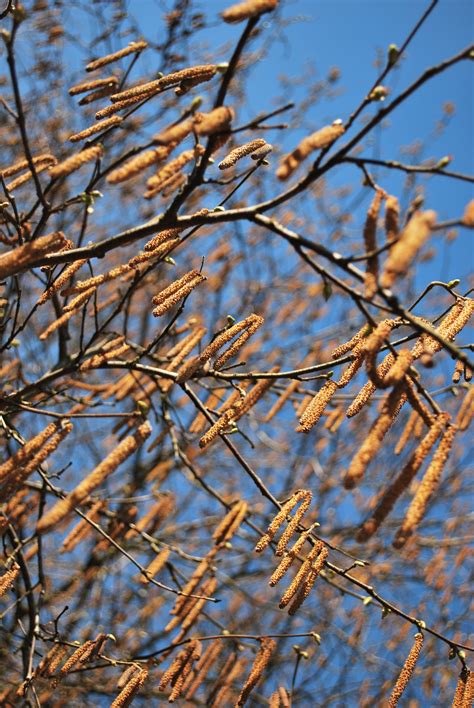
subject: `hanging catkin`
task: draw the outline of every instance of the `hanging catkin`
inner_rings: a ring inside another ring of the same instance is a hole
[[[233,5],[223,11],[221,14],[223,20],[228,23],[238,23],[251,18],[274,10],[278,5],[279,0],[246,0],[246,1]]]
[[[323,149],[329,146],[346,131],[342,124],[336,123],[324,127],[309,136],[305,137],[291,153],[282,158],[280,165],[277,170],[276,175],[279,179],[283,181],[289,178],[303,160],[307,158],[314,150]]]
[[[378,502],[376,507],[369,518],[363,525],[357,535],[357,541],[364,542],[368,540],[377,530],[391,511],[397,500],[408,486],[414,478],[444,429],[449,419],[449,415],[445,413],[441,413],[438,417],[399,474],[390,484]]]
[[[372,254],[367,259],[367,264],[365,278],[365,293],[366,297],[371,298],[374,296],[377,290],[379,269],[378,260],[378,256],[372,252],[377,250],[377,242],[376,233],[381,204],[384,193],[381,189],[377,189],[368,210],[363,232],[364,244],[366,254]]]
[[[400,235],[398,240],[391,249],[384,265],[384,269],[380,281],[382,288],[391,288],[396,280],[405,273],[406,273],[411,263],[427,239],[436,221],[436,213],[432,210],[424,212],[416,212]]]
[[[28,242],[6,253],[0,254],[0,279],[2,280],[30,267],[34,267],[35,262],[42,259],[45,256],[60,250],[67,245],[67,240],[62,232],[57,231]]]
[[[38,532],[43,533],[51,529],[64,518],[107,478],[111,474],[138,448],[151,433],[151,426],[147,421],[142,423],[133,435],[126,438],[86,477],[80,483],[67,497],[61,500],[41,517],[37,526]]]
[[[212,537],[216,545],[217,546],[221,546],[228,542],[233,536],[242,523],[246,515],[248,508],[247,502],[241,501],[235,503],[214,531]]]
[[[299,426],[296,428],[297,432],[308,432],[316,425],[331,399],[338,389],[337,383],[329,379],[320,390],[313,398],[305,409],[299,421]]]
[[[266,532],[257,543],[255,549],[256,552],[262,552],[271,542],[291,511],[301,502],[299,509],[290,522],[286,530],[281,538],[277,548],[277,555],[282,555],[289,539],[298,525],[300,520],[311,504],[312,494],[310,490],[302,489],[296,491],[286,503],[282,507],[273,519]]]
[[[134,672],[133,674],[125,685],[120,693],[111,704],[110,708],[127,708],[147,678],[148,676],[148,668],[141,668],[138,673]]]
[[[407,511],[403,522],[394,539],[393,544],[396,548],[400,548],[404,546],[408,539],[417,528],[425,513],[429,501],[438,488],[444,468],[450,453],[456,431],[456,426],[452,425],[448,425],[430,464],[427,469],[411,503]]]
[[[260,647],[250,671],[249,675],[244,684],[235,706],[244,706],[251,693],[261,679],[265,670],[270,662],[273,654],[276,648],[276,641],[268,637],[263,637],[260,641]]]
[[[266,140],[258,138],[233,149],[219,164],[218,166],[220,170],[225,170],[230,168],[236,164],[241,159],[246,156],[251,154],[266,144]]]
[[[101,158],[105,152],[101,145],[96,145],[85,149],[80,152],[73,155],[50,169],[49,173],[52,179],[56,179],[62,177],[66,177],[79,169],[83,165]]]
[[[389,708],[396,708],[401,697],[415,668],[415,666],[420,654],[423,642],[423,636],[420,632],[415,635],[415,641],[405,662],[389,699],[388,704]]]
[[[0,576],[0,597],[2,597],[10,588],[14,583],[19,574],[20,570],[20,566],[15,562],[10,569]]]
[[[407,399],[407,395],[403,384],[398,384],[385,399],[382,409],[378,417],[374,422],[362,445],[350,463],[344,482],[345,489],[351,489],[355,487],[363,477],[368,465],[378,452],[383,444],[383,440],[393,424],[400,410]]]
[[[133,53],[138,53],[144,50],[148,45],[146,41],[141,40],[131,42],[127,47],[97,59],[89,63],[86,67],[86,71],[90,72],[112,63]]]

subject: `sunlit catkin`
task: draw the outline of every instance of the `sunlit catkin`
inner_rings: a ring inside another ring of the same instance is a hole
[[[228,23],[238,23],[246,20],[274,10],[278,5],[279,0],[246,0],[246,1],[233,5],[223,11],[221,14],[222,19]]]
[[[280,686],[277,690],[273,692],[269,699],[269,708],[291,708],[291,700],[290,695],[284,687]]]
[[[399,215],[400,209],[398,200],[396,197],[389,195],[386,200],[385,205],[385,223],[386,239],[390,242],[398,237],[399,233]]]
[[[474,414],[474,386],[470,386],[462,402],[457,415],[456,420],[456,424],[460,431],[465,431],[469,426]]]
[[[451,451],[456,430],[456,426],[449,424],[428,467],[423,477],[412,501],[407,511],[401,527],[398,531],[393,542],[394,548],[400,548],[404,546],[408,539],[416,529],[424,516],[429,502],[431,498],[438,488],[445,465]]]
[[[171,86],[178,85],[182,82],[191,80],[196,83],[205,82],[212,78],[216,74],[218,67],[215,65],[207,64],[188,68],[177,71],[147,83],[136,86],[130,89],[127,89],[111,96],[111,100],[115,103],[145,94],[152,95],[161,91]]]
[[[60,275],[56,278],[52,284],[41,296],[38,301],[38,304],[43,304],[52,297],[54,293],[60,291],[63,286],[66,285],[73,276],[87,261],[86,259],[80,259],[73,262],[66,267]]]
[[[206,279],[202,274],[195,270],[190,271],[153,297],[152,301],[155,307],[152,312],[153,316],[158,317],[163,315],[181,300],[191,293],[194,288]]]
[[[69,139],[70,142],[78,142],[86,139],[96,134],[118,125],[122,122],[123,118],[119,116],[110,116],[112,117],[103,120],[81,131],[70,136]]]
[[[141,40],[130,42],[130,44],[120,50],[97,59],[87,64],[86,69],[87,73],[93,71],[123,58],[131,54],[138,53],[144,50],[148,45],[146,41]]]
[[[464,666],[459,676],[451,708],[472,708],[473,691],[474,685],[471,672]],[[470,691],[471,695],[466,697],[471,701],[465,701],[466,691],[469,682],[471,684]]]
[[[60,550],[61,553],[66,553],[71,551],[92,532],[93,528],[88,520],[96,522],[100,516],[100,511],[105,508],[106,504],[103,500],[98,500],[87,512],[87,519],[81,519],[71,530],[62,543]]]
[[[196,113],[194,121],[194,129],[197,135],[204,136],[212,135],[215,133],[228,130],[229,126],[233,119],[235,114],[232,108],[225,106],[221,106],[208,113]]]
[[[65,498],[61,500],[41,517],[37,526],[37,531],[43,533],[48,531],[65,517],[93,491],[131,455],[135,452],[138,448],[151,433],[151,426],[147,421],[142,423],[133,435],[129,436],[119,443],[115,449]]]
[[[291,511],[301,502],[300,508],[291,521],[291,531],[289,535],[286,531],[284,537],[287,542],[305,512],[310,506],[312,498],[312,494],[310,490],[302,489],[296,491],[275,516],[264,534],[255,546],[255,551],[258,553],[262,552],[271,542]],[[286,544],[283,546],[280,539],[280,541],[277,555],[282,555]],[[297,520],[295,524],[295,517]]]
[[[276,649],[276,641],[268,637],[263,637],[260,641],[260,647],[253,664],[236,703],[236,706],[244,706],[251,693],[261,679],[265,670],[270,662],[273,654]]]
[[[320,573],[323,568],[328,555],[328,550],[324,545],[315,560],[311,564],[307,575],[303,582],[300,586],[289,609],[288,613],[291,617],[297,612],[310,593]]]
[[[296,430],[299,432],[308,432],[316,425],[331,399],[338,389],[337,383],[329,379],[314,397],[304,411],[299,421],[299,425]]]
[[[291,566],[294,560],[301,551],[311,532],[312,531],[308,530],[300,535],[300,536],[294,544],[284,555],[279,564],[273,573],[269,581],[269,585],[272,587],[276,586],[284,577]]]
[[[219,640],[215,640],[209,643],[201,658],[197,664],[193,673],[189,675],[183,685],[182,690],[185,694],[186,700],[190,701],[206,677],[209,672],[216,662],[224,647],[224,643]]]
[[[388,701],[389,708],[395,708],[398,704],[399,700],[401,697],[415,668],[415,666],[419,657],[423,643],[423,636],[421,633],[417,633],[414,638],[415,640],[411,650],[406,660]]]
[[[342,124],[336,123],[324,127],[309,136],[305,137],[291,153],[283,157],[280,165],[277,170],[276,175],[280,180],[287,180],[303,160],[305,160],[313,151],[328,147],[346,131]]]
[[[318,557],[324,546],[319,540],[312,548],[306,558],[302,563],[298,571],[280,600],[279,605],[279,609],[284,609],[289,603],[303,585],[303,584],[309,573],[313,563]]]
[[[407,395],[403,388],[403,384],[398,384],[390,393],[385,400],[381,411],[378,417],[372,425],[370,430],[360,448],[350,463],[346,476],[344,480],[344,485],[346,489],[351,489],[355,487],[363,477],[370,462],[380,450],[384,439],[394,422],[399,412],[406,400]]]
[[[68,93],[72,96],[108,86],[114,86],[118,85],[118,78],[112,75],[110,76],[97,79],[80,83],[69,88]]]
[[[376,235],[377,227],[377,223],[380,211],[381,203],[384,194],[382,190],[377,189],[368,210],[363,232],[364,244],[366,254],[370,254],[367,259],[367,265],[365,279],[365,296],[370,298],[375,295],[377,288],[378,274],[379,270],[378,257],[375,252],[377,248],[377,240]]]
[[[406,489],[414,478],[431,451],[436,442],[442,433],[449,418],[448,414],[440,414],[410,458],[401,471],[389,485],[379,500],[375,509],[371,514],[370,518],[365,522],[357,534],[357,541],[361,542],[365,542],[372,536],[387,517],[393,508],[397,500]]]
[[[174,146],[170,145],[168,146],[162,146],[142,152],[137,156],[132,158],[122,165],[108,174],[106,180],[112,184],[117,184],[132,178],[152,165],[163,161],[168,157]]]
[[[0,577],[0,597],[2,597],[14,583],[20,572],[20,566],[15,562],[10,569]]]
[[[50,424],[39,433],[24,444],[14,455],[7,459],[4,463],[0,465],[0,483],[6,480],[11,473],[16,471],[27,463],[46,442],[52,435],[60,429],[60,424],[56,422]]]
[[[136,672],[132,675],[119,694],[111,704],[110,708],[127,708],[146,680],[148,676],[148,668],[141,668],[138,673]]]
[[[14,275],[27,268],[34,267],[34,264],[48,254],[58,251],[67,244],[67,240],[62,232],[57,231],[38,238],[0,255],[0,279],[2,280],[10,276]]]
[[[191,669],[193,663],[199,659],[201,654],[201,644],[199,641],[193,640],[186,645],[184,649],[180,651],[172,662],[169,668],[165,671],[160,680],[158,688],[162,691],[170,684],[174,689],[178,683],[178,685],[181,689],[183,681],[179,682],[179,678],[182,674],[187,664],[191,664]],[[174,698],[178,697],[176,694]]]
[[[61,177],[65,177],[76,171],[85,164],[101,158],[105,152],[101,145],[96,145],[85,149],[80,152],[73,155],[50,169],[49,173],[52,179],[56,179]]]
[[[29,164],[28,160],[22,160],[6,168],[0,169],[0,174],[5,179],[29,168]],[[57,161],[55,157],[47,152],[39,155],[32,157],[32,162],[34,166],[44,165],[48,166],[56,163]]]
[[[413,354],[407,349],[403,349],[397,352],[398,355],[393,365],[387,373],[384,379],[384,385],[389,386],[393,386],[401,382],[407,373],[413,361]]]
[[[380,281],[382,288],[391,288],[396,280],[406,272],[415,257],[429,236],[436,220],[436,213],[431,210],[423,212],[416,212],[406,226],[400,235],[398,240],[391,249],[384,265],[384,269]]]
[[[54,332],[66,323],[70,319],[79,312],[83,305],[85,305],[90,298],[95,293],[96,288],[92,287],[79,294],[63,308],[63,314],[58,319],[54,321],[39,335],[39,339],[42,341],[46,339]]]
[[[150,579],[153,579],[164,566],[169,558],[170,552],[169,548],[163,548],[157,555],[145,569],[146,575],[140,575],[140,583],[146,584],[150,582]]]
[[[220,170],[225,170],[235,165],[239,160],[248,155],[249,155],[259,148],[263,147],[266,143],[265,139],[258,138],[233,149],[219,164],[218,166]]]
[[[216,545],[219,546],[223,545],[231,539],[244,520],[248,509],[248,504],[244,501],[239,501],[231,507],[230,511],[226,515],[214,531],[212,537]]]

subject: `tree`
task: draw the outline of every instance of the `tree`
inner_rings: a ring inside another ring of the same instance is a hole
[[[303,64],[295,33],[305,27],[307,3],[250,0],[235,6],[179,0],[171,4],[34,0],[23,4],[8,1],[2,13],[0,241],[2,361],[0,494],[3,543],[1,583],[2,705],[87,706],[159,705],[176,700],[182,705],[362,706],[389,705],[471,706],[473,642],[469,637],[469,469],[467,433],[474,408],[468,325],[474,306],[464,260],[474,219],[474,202],[467,201],[471,175],[453,169],[439,146],[454,141],[459,152],[467,106],[428,88],[464,74],[473,58],[473,46],[446,54],[405,81],[414,48],[432,46],[431,24],[443,9],[437,1],[416,4],[417,18],[376,55],[376,69],[365,71],[363,96],[346,90],[337,54]],[[420,96],[443,106],[441,118],[423,117],[423,134],[405,130],[410,145],[397,151],[390,133],[408,125],[397,116]],[[361,30],[371,17],[371,6],[356,2]],[[454,26],[459,28],[466,5],[451,2]],[[330,14],[334,33],[341,20],[333,6],[313,4]],[[344,116],[333,109],[342,95],[353,104]]]

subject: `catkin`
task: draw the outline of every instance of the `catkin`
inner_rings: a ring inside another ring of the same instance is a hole
[[[184,151],[178,156],[169,162],[154,175],[147,180],[147,187],[151,195],[162,189],[166,182],[178,172],[187,164],[204,153],[204,147],[198,144],[191,150]]]
[[[361,343],[366,336],[368,336],[370,330],[369,329],[368,325],[364,325],[351,339],[335,348],[331,354],[331,358],[335,359],[343,356],[349,352],[355,349],[356,346]]]
[[[269,699],[269,708],[291,708],[291,702],[290,695],[285,688],[280,686],[277,690],[273,692]]]
[[[378,219],[382,200],[384,192],[378,188],[368,210],[363,232],[365,252],[368,254],[376,250],[377,246],[376,232]],[[377,285],[379,270],[378,255],[372,255],[367,258],[367,265],[365,277],[365,293],[366,297],[370,298],[374,296],[377,290]]]
[[[69,142],[78,142],[86,139],[97,133],[101,132],[109,128],[120,124],[123,120],[123,118],[119,116],[113,116],[109,118],[101,121],[78,133],[74,134],[69,137]]]
[[[423,636],[420,632],[415,635],[415,641],[405,662],[389,699],[388,704],[389,708],[395,708],[398,704],[399,700],[403,693],[414,670],[415,666],[420,654],[423,642]]]
[[[148,45],[146,41],[141,40],[131,42],[127,47],[97,59],[87,64],[86,71],[90,72],[112,63],[133,53],[137,53],[143,51]]]
[[[411,263],[427,239],[436,221],[436,213],[431,210],[423,212],[416,212],[406,226],[400,235],[398,240],[391,249],[384,265],[384,269],[380,281],[382,288],[391,288],[395,281],[407,271]]]
[[[213,65],[202,65],[200,66],[192,67],[178,71],[147,83],[139,85],[112,95],[111,99],[114,103],[142,96],[143,94],[152,95],[157,93],[171,86],[180,84],[183,81],[192,80],[198,83],[211,79],[217,71],[217,66]]]
[[[62,679],[75,667],[83,656],[94,644],[93,640],[89,640],[85,642],[85,643],[78,647],[63,665],[58,673],[55,677],[53,681],[53,686],[57,686]]]
[[[99,519],[100,511],[104,509],[106,505],[104,501],[100,500],[95,502],[91,508],[87,513],[87,520],[82,518],[77,525],[73,527],[62,543],[60,550],[61,553],[66,553],[72,550],[83,540],[89,535],[93,528],[88,521],[88,519],[95,522]]]
[[[212,537],[217,547],[218,546],[222,546],[231,539],[245,518],[248,508],[247,502],[241,501],[235,503],[214,531]]]
[[[466,205],[462,219],[462,223],[466,226],[470,227],[474,227],[474,198]]]
[[[310,566],[308,574],[298,590],[292,604],[289,609],[288,614],[292,617],[301,606],[308,596],[316,581],[323,567],[328,555],[328,550],[326,547],[322,547],[317,557]]]
[[[131,159],[121,166],[109,173],[107,177],[107,181],[112,184],[117,184],[132,178],[152,165],[162,161],[167,158],[174,146],[173,144],[168,146],[161,146],[157,148],[146,151]]]
[[[156,306],[152,312],[153,316],[158,317],[163,315],[176,304],[181,300],[189,295],[195,287],[207,279],[197,271],[194,270],[189,272],[162,291],[157,295],[153,297],[152,301]]]
[[[414,478],[431,451],[436,442],[441,435],[449,418],[448,414],[440,414],[410,458],[401,471],[384,492],[370,518],[366,521],[358,532],[356,538],[360,542],[365,542],[372,536],[387,517],[393,508],[397,500],[408,486]]]
[[[368,465],[381,448],[384,439],[394,422],[407,397],[403,384],[398,384],[390,393],[385,400],[380,414],[373,424],[362,445],[350,463],[346,476],[344,480],[344,485],[346,489],[351,489],[355,487],[364,475]]]
[[[313,547],[306,558],[301,565],[298,571],[279,602],[280,609],[284,609],[289,603],[302,586],[307,576],[313,563],[318,557],[325,546],[319,540]]]
[[[97,276],[94,276],[82,281],[79,281],[72,286],[61,291],[61,295],[66,296],[90,291],[91,289],[95,289],[100,285],[115,279],[129,272],[132,267],[128,264],[123,264]],[[64,309],[67,311],[71,309],[75,309],[75,307],[71,307],[72,303],[71,301]]]
[[[85,149],[80,152],[73,155],[50,169],[49,173],[52,179],[68,176],[70,174],[78,170],[81,166],[90,162],[101,158],[104,154],[104,148],[100,145],[96,145]]]
[[[29,161],[25,159],[14,164],[9,167],[0,170],[0,175],[5,179],[18,173],[28,168],[29,168]],[[56,163],[57,162],[56,158],[52,155],[48,153],[44,153],[36,156],[32,158],[32,163],[36,166],[43,165],[48,166]]]
[[[299,421],[299,426],[296,428],[297,432],[303,432],[307,433],[316,425],[331,399],[337,391],[338,387],[334,381],[328,380],[313,398],[305,409]]]
[[[60,427],[60,423],[50,423],[43,431],[32,438],[28,441],[12,456],[2,464],[0,466],[0,484],[13,472],[24,466],[45,443]]]
[[[8,183],[6,186],[7,191],[12,192],[14,191],[25,183],[32,179],[33,175],[32,171],[27,171],[25,174],[21,175],[14,180]],[[53,165],[57,163],[56,159],[50,163],[42,163],[36,166],[35,171],[37,175],[50,167],[50,165]]]
[[[145,94],[137,98],[133,98],[121,101],[116,103],[110,104],[96,112],[95,116],[96,120],[101,120],[109,117],[119,112],[124,109],[134,105],[149,96]],[[100,97],[102,97],[102,93]],[[108,89],[107,94],[108,96]]]
[[[221,14],[222,19],[228,23],[239,23],[247,19],[249,19],[274,10],[278,5],[279,0],[246,0],[246,1],[233,5],[223,11]]]
[[[393,386],[401,382],[407,373],[413,361],[413,354],[407,349],[403,349],[398,352],[398,355],[393,365],[387,373],[383,381],[384,385],[388,387]]]
[[[153,136],[153,142],[163,145],[168,145],[173,143],[178,144],[182,142],[192,131],[194,126],[194,119],[187,119],[169,127],[157,134]]]
[[[179,236],[183,229],[181,228],[173,228],[171,229],[167,229],[160,232],[144,245],[143,250],[146,251],[153,251],[159,246],[169,240],[176,240]]]
[[[118,85],[118,78],[112,75],[107,77],[97,79],[85,82],[72,86],[68,91],[69,95],[73,96],[90,91],[101,88],[111,86]]]
[[[394,451],[395,454],[398,455],[402,452],[412,435],[414,428],[419,416],[417,411],[413,410],[410,414],[404,428],[396,445]]]
[[[38,305],[44,304],[47,300],[51,299],[52,295],[60,290],[63,286],[67,284],[72,277],[87,261],[86,259],[80,259],[68,265],[63,271],[55,280],[51,286],[42,294],[38,301]]]
[[[471,672],[465,667],[463,667],[458,680],[452,704],[452,708],[472,708],[472,695],[470,697],[470,702],[464,700],[467,687],[468,689],[468,681],[471,685],[470,693],[472,694],[472,679]]]
[[[404,546],[408,539],[417,528],[425,513],[429,501],[438,487],[440,482],[442,473],[450,453],[456,431],[456,426],[452,425],[448,425],[429,466],[426,471],[407,511],[401,527],[398,531],[393,542],[394,548],[400,548]]]
[[[178,678],[181,674],[186,664],[195,660],[194,657],[198,654],[197,658],[200,658],[201,648],[201,643],[195,640],[188,643],[185,648],[178,653],[167,670],[163,673],[158,687],[160,691],[164,690],[168,684],[175,685]]]
[[[284,577],[291,566],[294,560],[302,549],[311,532],[312,531],[306,531],[300,535],[300,536],[294,544],[285,554],[269,580],[269,585],[272,587],[276,586]]]
[[[258,138],[234,149],[220,162],[218,166],[220,170],[225,170],[235,165],[239,160],[248,155],[249,155],[259,148],[263,147],[266,143],[265,139]]]
[[[129,706],[134,697],[138,692],[140,688],[148,677],[148,668],[141,668],[138,673],[134,672],[120,693],[111,704],[110,708],[125,708]]]
[[[95,293],[95,286],[85,291],[80,293],[77,297],[70,301],[63,309],[64,314],[52,323],[39,335],[39,339],[42,341],[46,339],[55,331],[69,320],[73,316],[78,313],[81,306],[88,301],[88,299]]]
[[[282,181],[288,179],[302,161],[308,157],[314,150],[327,148],[346,131],[343,125],[336,123],[322,128],[309,136],[305,137],[291,153],[283,157],[275,175]]]
[[[260,641],[260,647],[250,671],[249,675],[246,680],[243,686],[240,694],[236,702],[236,706],[244,706],[251,693],[261,679],[264,672],[269,663],[276,648],[276,641],[268,637],[263,637]]]
[[[386,200],[385,205],[385,226],[386,238],[389,242],[397,238],[399,234],[399,213],[400,209],[398,200],[396,197],[389,195]]]
[[[140,425],[134,434],[122,440],[112,452],[65,498],[60,501],[41,517],[37,526],[37,531],[41,533],[48,531],[71,512],[73,508],[79,504],[127,459],[144,441],[151,433],[151,425],[146,421]]]
[[[221,106],[208,113],[196,113],[194,121],[194,129],[197,135],[204,136],[208,136],[218,132],[227,131],[235,115],[232,108],[224,106]]]
[[[18,576],[20,571],[20,566],[15,562],[10,569],[0,577],[0,597],[2,597],[9,589],[13,584]]]
[[[287,386],[283,392],[277,399],[269,411],[266,415],[263,422],[266,423],[270,422],[273,418],[282,408],[286,402],[297,389],[301,382],[295,379]]]
[[[463,400],[458,412],[456,420],[456,424],[460,431],[465,431],[469,426],[471,421],[474,414],[474,386],[470,386]]]
[[[24,244],[6,253],[0,254],[0,280],[16,274],[25,269],[30,267],[34,267],[35,263],[50,253],[58,251],[67,245],[67,240],[62,232],[56,231]]]
[[[140,583],[146,584],[150,582],[150,579],[153,579],[164,566],[169,558],[170,552],[169,548],[163,548],[157,555],[145,570],[146,575],[140,575]]]
[[[201,658],[197,664],[193,673],[189,675],[183,684],[182,689],[186,700],[190,701],[217,660],[223,648],[223,641],[215,640],[209,643],[207,648],[202,655]]]
[[[275,516],[264,534],[255,546],[255,551],[258,553],[262,552],[270,543],[286,519],[288,515],[295,507],[301,501],[301,508],[304,509],[303,513],[308,509],[312,499],[312,494],[310,490],[301,489],[296,491]],[[298,515],[298,522],[303,514]],[[282,555],[284,548],[281,551],[278,555]],[[295,524],[291,525],[294,529]]]

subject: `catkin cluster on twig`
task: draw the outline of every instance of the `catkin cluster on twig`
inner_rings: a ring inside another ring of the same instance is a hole
[[[436,221],[436,214],[433,210],[432,211],[416,212],[400,235],[397,241],[390,250],[380,280],[382,288],[391,288],[397,279],[405,273],[406,273],[412,261],[427,239]]]
[[[134,671],[130,671],[130,666],[126,673],[127,673],[126,680],[120,693],[111,704],[111,708],[127,708],[146,680],[148,676],[148,669],[145,667],[140,668],[133,664]]]
[[[177,303],[191,293],[194,288],[206,279],[202,274],[195,270],[190,271],[153,297],[152,301],[155,306],[152,312],[153,316],[158,317],[163,315]]]
[[[266,143],[265,139],[258,138],[235,148],[220,162],[218,166],[220,170],[226,170],[233,166],[241,159],[247,155],[251,155],[258,149],[263,147]]]
[[[201,657],[202,646],[199,641],[193,640],[177,655],[169,667],[162,676],[159,685],[159,690],[162,691],[170,684],[172,689],[168,699],[170,703],[175,701],[181,694],[185,680],[191,672],[195,664]]]
[[[261,679],[266,668],[270,662],[273,655],[276,649],[276,643],[274,639],[267,637],[263,637],[260,641],[260,647],[250,671],[235,705],[240,707],[245,705],[251,693]]]

